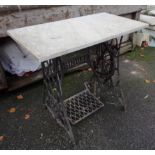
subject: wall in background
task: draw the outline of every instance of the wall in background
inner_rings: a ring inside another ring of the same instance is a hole
[[[0,6],[0,37],[4,37],[7,36],[6,31],[9,29],[18,28],[20,27],[32,25],[39,24],[47,22],[60,20],[75,17],[96,13],[103,12],[107,12],[112,13],[117,15],[128,14],[135,12],[142,9],[146,9],[148,7],[145,5],[129,5],[131,6],[123,5],[111,5],[105,6],[107,5],[93,6],[89,5],[81,6],[76,5],[72,6]]]

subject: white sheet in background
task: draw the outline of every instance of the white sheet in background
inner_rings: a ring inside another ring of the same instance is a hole
[[[39,69],[40,69],[40,64],[38,60],[36,58],[29,54],[15,43],[12,39],[8,39],[4,44],[0,45],[0,61],[4,69],[12,74],[15,74],[19,76],[23,76],[26,72],[35,71]]]
[[[155,16],[155,10],[152,10],[147,13],[150,15]]]
[[[155,17],[153,16],[146,15],[140,14],[140,21],[147,23],[150,25],[155,25]]]
[[[150,36],[149,47],[155,47],[155,31],[147,29],[143,29],[142,31],[145,35],[146,34]]]

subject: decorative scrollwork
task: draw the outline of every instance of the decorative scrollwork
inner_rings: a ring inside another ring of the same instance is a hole
[[[70,137],[74,144],[75,142],[74,137],[72,131],[67,115],[65,107],[63,102],[63,98],[61,86],[62,79],[63,75],[61,61],[60,59],[56,59],[52,60],[46,61],[42,63],[43,72],[44,80],[44,104],[45,104],[52,115],[56,120],[58,124],[64,128],[66,130]]]

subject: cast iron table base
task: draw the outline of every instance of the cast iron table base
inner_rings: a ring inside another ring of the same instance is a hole
[[[75,124],[82,120],[99,109],[104,106],[103,102],[101,100],[103,94],[100,92],[107,92],[101,90],[112,89],[113,95],[118,98],[119,102],[123,109],[125,109],[125,105],[123,92],[120,87],[119,72],[119,52],[122,40],[122,36],[118,42],[118,39],[114,39],[110,41],[99,44],[92,47],[87,48],[82,51],[84,54],[75,58],[72,58],[64,61],[60,57],[53,59],[47,60],[42,63],[43,74],[44,86],[44,103],[49,111],[52,115],[54,119],[56,119],[57,123],[65,129],[69,135],[73,143],[75,143],[75,141],[71,126],[71,124]],[[91,67],[93,74],[92,78],[87,82],[85,84],[86,89],[75,95],[69,98],[64,101],[63,98],[63,94],[61,86],[64,73],[70,69],[83,63],[87,63]],[[114,75],[116,76],[115,80],[113,79]]]

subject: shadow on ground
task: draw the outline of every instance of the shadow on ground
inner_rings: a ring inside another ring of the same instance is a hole
[[[155,94],[154,96],[155,88],[155,84],[151,81],[155,79],[155,49],[149,48],[144,51],[144,57],[139,57],[139,50],[137,49],[133,52],[121,57],[120,72],[121,70],[121,84],[125,94],[127,102],[127,108],[126,112],[121,112],[113,105],[107,105],[86,119],[82,121],[73,127],[73,131],[77,142],[76,148],[72,145],[65,131],[60,127],[56,123],[50,116],[49,112],[44,107],[42,104],[42,81],[39,82],[17,91],[0,96],[0,135],[2,135],[6,138],[0,143],[0,149],[155,149]],[[88,72],[84,71],[84,72],[71,75],[65,77],[64,86],[66,96],[78,91],[83,88],[82,82],[87,79]],[[16,107],[16,113],[8,113],[7,110],[12,107]],[[22,100],[17,100],[16,96],[21,93],[25,98]],[[30,114],[30,119],[26,120],[24,118],[25,114]],[[151,80],[148,84],[143,81],[146,79]]]

